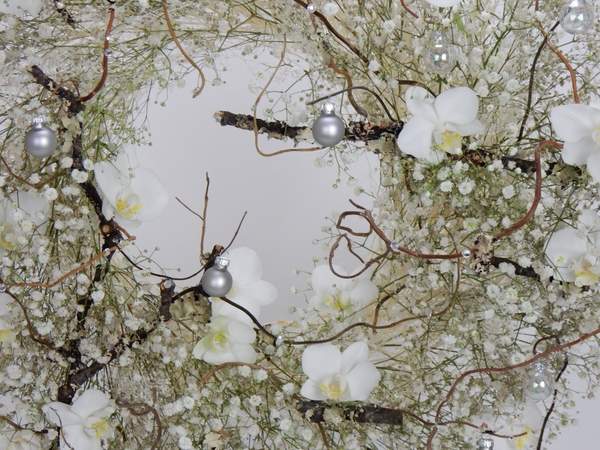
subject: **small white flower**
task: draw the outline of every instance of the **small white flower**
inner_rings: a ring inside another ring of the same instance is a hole
[[[72,169],[71,174],[72,178],[78,183],[83,183],[87,181],[88,179],[88,172],[85,171],[81,171],[77,169]]]
[[[515,190],[513,185],[510,185],[506,186],[502,189],[502,193],[504,197],[504,198],[509,199],[515,196]]]
[[[50,201],[52,201],[58,198],[58,193],[56,189],[54,188],[47,188],[44,192],[43,194],[46,199]]]
[[[368,67],[370,71],[375,72],[379,71],[381,67],[380,63],[378,61],[374,60],[373,60],[369,63]]]
[[[339,7],[336,3],[332,2],[328,2],[330,3],[325,4],[323,8],[323,14],[328,17],[333,16],[339,11]]]
[[[373,364],[369,359],[369,350],[367,344],[363,342],[356,342],[348,347],[342,354],[333,344],[320,344],[309,346],[304,350],[302,358],[302,369],[309,379],[303,384],[300,394],[312,400],[329,400],[350,401],[354,400],[363,401],[367,400],[372,390],[376,387],[380,380],[380,374]]]
[[[252,395],[249,400],[250,404],[255,407],[260,405],[261,403],[262,405],[262,399],[260,395]]]
[[[440,185],[440,190],[443,192],[451,192],[453,188],[453,182],[448,180],[443,182]]]
[[[179,439],[178,444],[178,445],[181,450],[188,450],[193,448],[193,443],[191,439],[186,436],[184,436]]]

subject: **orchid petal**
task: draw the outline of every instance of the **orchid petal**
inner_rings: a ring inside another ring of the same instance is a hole
[[[586,137],[591,137],[596,126],[593,120],[592,113],[593,108],[587,105],[577,104],[559,105],[552,109],[550,116],[552,125],[559,138],[567,142],[578,142]]]
[[[113,165],[108,162],[102,162],[94,164],[94,175],[99,188],[106,199],[114,206],[118,194],[122,187],[121,181],[117,170]]]
[[[242,362],[250,364],[256,363],[257,356],[256,352],[252,346],[247,344],[233,343],[231,348],[231,352],[235,355],[235,362]]]
[[[589,157],[600,150],[600,146],[594,141],[591,136],[591,135],[577,142],[565,142],[561,151],[562,158],[565,163],[571,165],[586,165]]]
[[[445,158],[445,154],[441,152],[432,151],[432,135],[435,129],[435,124],[429,121],[425,117],[415,115],[405,124],[397,139],[397,143],[401,151],[417,158],[424,159],[434,163],[438,163]]]
[[[379,383],[381,376],[379,372],[373,364],[369,361],[364,361],[359,363],[347,374],[346,379],[348,385],[348,389],[352,400],[365,401],[367,400],[371,392]]]
[[[340,373],[347,374],[359,363],[367,360],[369,356],[369,349],[366,343],[362,342],[356,342],[351,345],[342,353],[341,358],[340,369]]]
[[[154,172],[149,169],[141,167],[135,170],[135,175],[131,180],[129,188],[139,196],[142,205],[135,219],[141,221],[150,221],[155,219],[162,214],[168,203],[169,197],[167,192],[164,186]]]
[[[242,344],[251,344],[256,338],[256,333],[251,327],[244,323],[234,320],[230,320],[227,329],[228,334],[231,340],[231,341]]]
[[[405,99],[408,110],[415,116],[420,116],[434,124],[439,122],[439,118],[434,105],[434,98],[426,89],[419,87],[411,87],[406,92]]]
[[[262,277],[262,264],[256,252],[250,248],[244,247],[240,247],[229,251],[229,259],[230,263],[228,269],[232,275],[235,286],[246,286],[251,285],[259,281]]]
[[[328,396],[324,393],[321,387],[321,380],[314,380],[309,378],[303,385],[301,389],[300,394],[301,395],[312,400],[327,400]]]
[[[104,392],[93,389],[88,389],[75,401],[71,407],[71,411],[83,418],[87,418],[99,410],[103,409],[109,405],[109,397]]]
[[[272,284],[264,280],[260,280],[252,285],[240,286],[235,291],[235,295],[231,297],[232,301],[237,295],[248,297],[254,299],[260,306],[269,304],[275,301],[277,297],[277,288]]]
[[[453,123],[459,125],[467,125],[476,120],[479,109],[479,100],[476,93],[471,89],[467,87],[458,87],[443,92],[436,98],[434,103],[440,123]]]
[[[313,290],[319,297],[324,298],[332,287],[334,286],[340,289],[344,289],[348,283],[348,280],[340,278],[333,274],[328,265],[320,265],[313,270],[311,279],[312,281],[312,286]],[[334,270],[341,275],[347,275],[346,271],[341,266],[334,265]]]
[[[82,417],[72,411],[70,406],[60,402],[51,402],[43,407],[43,410],[49,421],[59,426],[63,427],[71,425],[81,425],[82,421]]]
[[[446,127],[449,131],[453,131],[457,133],[462,136],[469,136],[480,133],[485,131],[485,126],[477,119],[467,124],[462,125],[449,122],[446,123]]]
[[[589,156],[587,160],[587,169],[592,177],[596,182],[600,182],[600,151],[596,151]]]
[[[81,424],[77,425],[63,426],[61,432],[63,436],[61,440],[61,450],[101,450],[102,446],[101,443],[101,439],[89,435],[85,430]]]
[[[321,380],[330,375],[339,372],[342,357],[338,348],[331,344],[327,343],[325,344],[319,344],[310,346],[304,350],[302,357],[302,364],[303,372],[310,378],[314,380]]]
[[[253,323],[249,316],[241,310],[217,298],[211,298],[212,308],[212,314],[213,318],[217,316],[225,316],[233,320],[252,325]],[[256,318],[258,319],[260,312],[260,305],[253,298],[245,296],[236,295],[227,298],[247,310]]]
[[[367,279],[368,280],[360,280],[356,285],[350,292],[350,297],[353,302],[357,303],[361,308],[370,302],[375,299],[378,293],[378,288],[374,283]]]

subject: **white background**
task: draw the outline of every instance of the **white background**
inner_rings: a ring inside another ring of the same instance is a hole
[[[226,86],[214,87],[208,83],[204,92],[194,100],[191,95],[197,78],[189,76],[185,87],[158,96],[159,102],[168,97],[165,108],[157,104],[151,105],[148,115],[153,145],[139,150],[138,155],[141,164],[154,170],[165,184],[171,197],[170,205],[160,219],[129,231],[137,236],[137,245],[152,252],[156,246],[160,248],[152,257],[165,269],[181,268],[181,272],[167,271],[170,276],[188,275],[198,270],[199,244],[201,221],[175,201],[175,195],[197,212],[202,213],[206,171],[211,179],[205,250],[210,251],[215,244],[228,245],[244,212],[248,213],[234,246],[247,246],[257,251],[263,263],[263,278],[276,286],[279,292],[277,303],[264,308],[261,314],[262,321],[272,321],[282,317],[289,318],[288,307],[292,305],[303,307],[311,292],[291,294],[292,285],[301,291],[307,289],[305,272],[295,277],[294,270],[299,269],[308,272],[314,267],[313,255],[324,256],[321,246],[312,244],[313,239],[323,237],[321,227],[327,224],[326,216],[352,208],[347,200],[351,198],[365,205],[370,204],[365,194],[356,198],[343,177],[338,189],[331,188],[337,176],[337,167],[316,168],[314,163],[317,153],[290,153],[270,158],[259,156],[254,148],[252,132],[221,126],[212,118],[214,111],[221,110],[249,114],[256,97],[247,90],[253,75],[244,63],[234,62],[233,69],[225,73]],[[566,429],[549,448],[553,450],[600,449],[600,427],[598,423],[600,402],[582,401],[577,404],[579,426]],[[375,189],[378,178],[376,157],[370,154],[351,166],[351,171],[368,191]],[[289,143],[274,142],[267,145],[263,136],[260,145],[269,151],[288,147]],[[179,287],[190,286],[192,282],[178,282]],[[259,112],[268,105],[260,104]]]

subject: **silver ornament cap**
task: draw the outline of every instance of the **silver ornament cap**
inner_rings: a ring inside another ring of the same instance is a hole
[[[230,261],[225,258],[220,256],[215,259],[215,264],[205,271],[204,275],[201,282],[201,286],[206,294],[211,297],[222,297],[228,294],[232,287],[233,283],[233,278],[231,274],[227,269]]]
[[[25,149],[28,154],[37,158],[44,158],[51,155],[56,150],[57,144],[57,138],[55,132],[45,125],[45,120],[44,116],[35,116],[32,120],[32,128],[26,133],[25,140]]]
[[[313,138],[321,145],[327,147],[331,147],[337,145],[343,140],[346,131],[344,121],[334,113],[334,105],[330,103],[324,103],[321,114],[314,122],[312,129]]]
[[[494,442],[491,436],[485,434],[483,435],[482,435],[480,440],[479,443],[479,450],[493,450],[494,448]]]

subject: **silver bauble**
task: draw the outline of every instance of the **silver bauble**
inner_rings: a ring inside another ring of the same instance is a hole
[[[439,75],[444,75],[449,73],[455,66],[457,58],[455,47],[448,42],[443,32],[433,31],[430,37],[430,41],[429,48],[426,49],[423,56],[426,67],[431,71]]]
[[[52,154],[56,150],[57,144],[57,138],[55,132],[44,124],[44,120],[43,116],[37,116],[32,119],[33,127],[26,133],[25,140],[25,148],[27,153],[37,158],[44,158]]]
[[[554,391],[554,384],[555,378],[553,374],[550,370],[550,366],[545,360],[539,360],[533,363],[533,366],[525,376],[525,381],[524,390],[528,397],[535,401],[542,401],[551,396]]]
[[[561,17],[560,22],[563,29],[569,34],[576,35],[585,33],[593,27],[594,21],[594,5],[587,0],[569,0],[561,12]]]
[[[327,103],[323,107],[321,115],[316,119],[312,127],[312,133],[316,142],[325,147],[331,147],[340,143],[344,138],[346,129],[343,120],[336,115],[332,104]]]
[[[222,297],[228,294],[232,287],[233,283],[233,278],[231,274],[227,269],[229,261],[225,258],[217,257],[213,266],[206,270],[201,282],[201,286],[206,294],[211,297]]]

